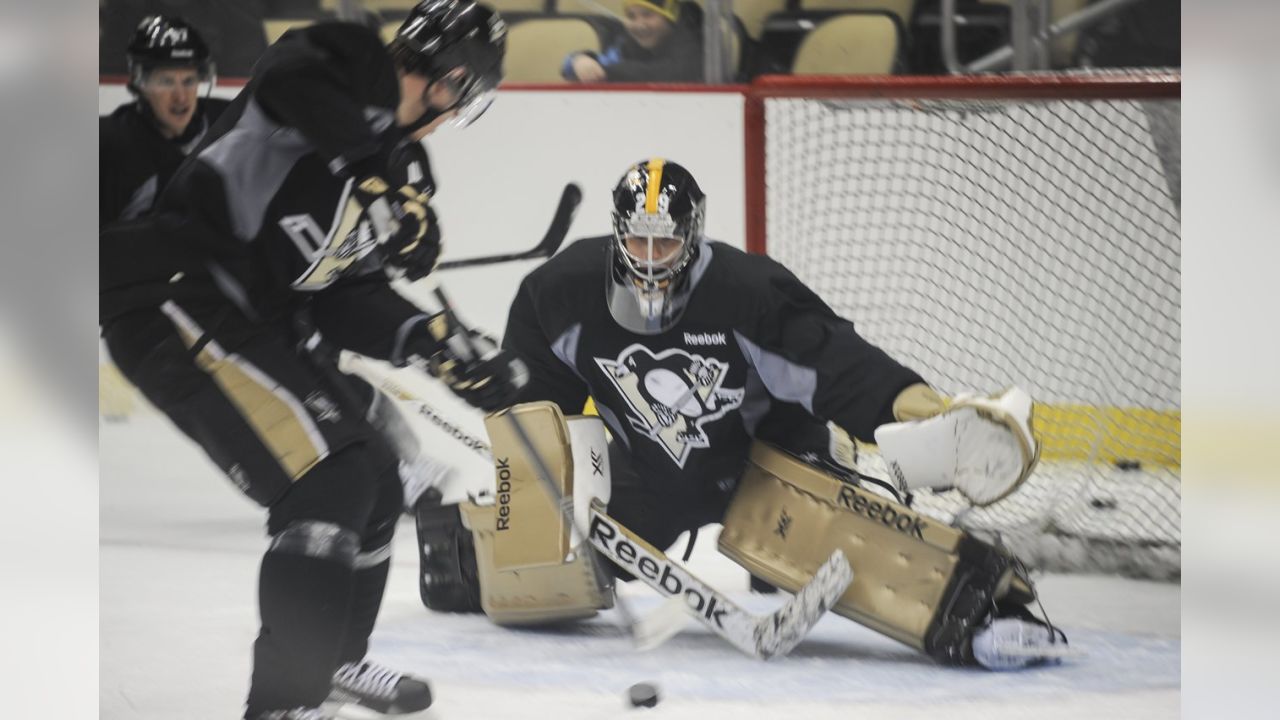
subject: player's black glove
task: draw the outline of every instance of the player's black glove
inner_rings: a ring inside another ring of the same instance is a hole
[[[479,332],[451,323],[444,313],[432,316],[430,320],[414,328],[406,342],[406,350],[411,361],[426,368],[429,373],[449,386],[451,390],[469,404],[487,413],[510,406],[519,390],[527,383],[528,373],[525,364],[508,351],[499,348],[493,339]]]
[[[408,280],[415,281],[427,276],[434,270],[439,261],[442,249],[441,231],[434,209],[428,205],[425,207],[427,227],[425,236],[415,245],[405,247],[395,254],[388,255],[387,261],[395,268],[402,270]]]
[[[445,348],[430,359],[429,364],[430,372],[448,385],[452,391],[469,404],[486,412],[490,412],[510,406],[519,390],[526,384],[528,377],[527,369],[521,361],[508,351],[501,349],[491,338],[474,331],[468,331],[470,335],[470,351],[462,357],[453,352],[451,344],[446,344]]]
[[[434,212],[428,205],[430,196],[411,185],[405,185],[393,191],[380,175],[367,175],[356,179],[352,197],[364,210],[364,216],[370,223],[382,249],[386,263],[391,270],[414,280],[424,277],[434,268],[441,252],[441,236]]]

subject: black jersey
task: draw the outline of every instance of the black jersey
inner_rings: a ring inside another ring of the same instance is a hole
[[[229,104],[226,100],[206,98],[198,100],[195,112],[185,132],[177,138],[164,138],[147,111],[137,100],[122,105],[109,115],[100,117],[99,128],[100,159],[99,164],[99,204],[100,226],[119,220],[128,220],[139,217],[150,211],[158,195],[190,152],[201,142],[212,125]]]
[[[264,54],[248,84],[173,178],[159,200],[156,215],[140,226],[104,235],[100,268],[100,312],[105,316],[173,299],[191,308],[232,301],[246,316],[265,320],[291,315],[303,301],[310,303],[317,325],[334,344],[386,358],[398,327],[422,312],[390,289],[369,223],[347,212],[353,182],[351,165],[370,164],[394,186],[408,183],[431,195],[435,185],[422,144],[407,139],[393,124],[399,96],[398,80],[390,57],[375,32],[353,24],[325,23],[289,32]]]
[[[579,240],[526,277],[511,308],[503,344],[530,365],[530,380],[519,401],[550,400],[568,414],[579,414],[589,394],[616,439],[625,444],[640,473],[667,492],[694,500],[719,482],[722,489],[739,477],[753,436],[796,450],[810,451],[815,433],[826,436],[825,421],[832,421],[857,438],[870,439],[875,428],[892,420],[892,403],[902,389],[922,379],[859,336],[852,323],[840,317],[783,266],[768,257],[747,254],[723,243],[708,242],[692,268],[694,291],[677,325],[658,335],[628,333],[614,321],[606,304],[607,238]]]

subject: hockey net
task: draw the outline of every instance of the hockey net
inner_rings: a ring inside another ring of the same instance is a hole
[[[1023,490],[989,508],[965,511],[954,493],[917,498],[918,507],[981,532],[996,534],[1029,564],[1046,569],[1111,572],[1170,579],[1180,577],[1180,247],[1179,147],[1180,75],[1000,78],[769,78],[752,87],[746,106],[747,245],[780,260],[873,341],[945,392],[994,392],[1016,383],[1036,397],[1035,419],[1043,445],[1041,464]],[[877,458],[872,447],[860,457],[874,473]]]

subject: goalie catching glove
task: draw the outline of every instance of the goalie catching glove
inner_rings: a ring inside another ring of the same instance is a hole
[[[527,383],[528,373],[525,364],[508,351],[501,349],[490,337],[461,325],[449,312],[441,312],[411,326],[404,343],[405,357],[409,362],[424,367],[428,373],[445,383],[453,392],[469,404],[486,412],[491,412],[511,405],[518,391]]]
[[[1032,430],[1032,399],[1024,390],[1013,388],[992,397],[960,395],[947,401],[925,385],[913,385],[902,392],[894,404],[894,415],[900,422],[884,425],[876,429],[875,438],[884,459],[895,479],[909,490],[955,488],[977,507],[990,505],[1013,493],[1030,474],[1039,456],[1039,447]]]

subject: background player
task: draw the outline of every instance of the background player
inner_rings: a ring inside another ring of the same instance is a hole
[[[249,83],[171,182],[152,217],[116,226],[102,235],[100,322],[110,351],[126,377],[208,453],[240,489],[267,509],[271,543],[261,566],[259,599],[262,628],[256,644],[246,718],[329,718],[321,704],[355,701],[380,712],[409,712],[430,705],[427,685],[363,659],[389,570],[389,545],[402,500],[393,454],[325,364],[297,351],[301,315],[332,344],[400,364],[433,364],[437,375],[472,405],[488,409],[503,404],[521,381],[521,369],[511,356],[480,341],[460,344],[445,315],[424,312],[391,290],[389,277],[428,271],[438,253],[439,232],[407,147],[449,119],[468,124],[486,107],[500,78],[506,28],[496,12],[465,0],[445,0],[416,6],[388,51],[368,29],[335,22],[289,32],[261,58]]]
[[[207,45],[196,30],[180,17],[155,15],[142,19],[127,48],[128,76],[127,88],[135,98],[99,120],[99,205],[100,227],[108,222],[133,219],[147,213],[172,175],[229,103],[224,100],[200,96],[200,86],[205,83],[211,88],[216,78],[215,65]]]

